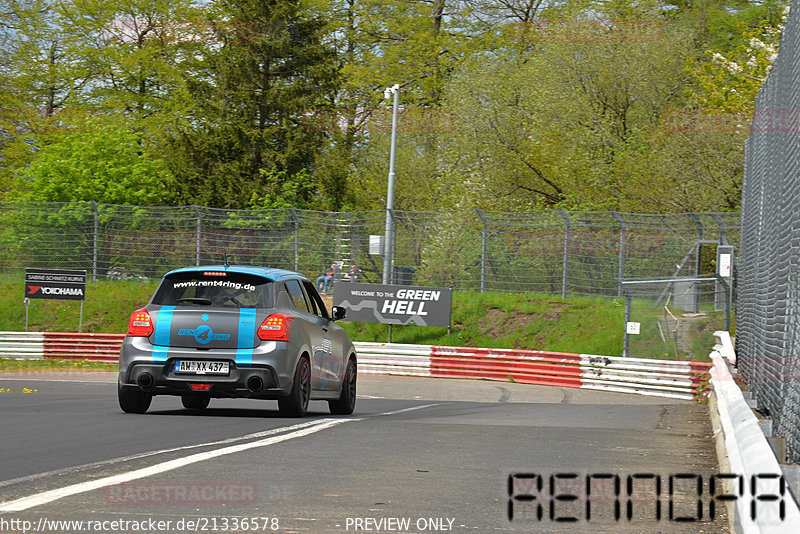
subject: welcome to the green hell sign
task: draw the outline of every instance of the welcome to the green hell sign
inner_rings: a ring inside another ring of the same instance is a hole
[[[337,282],[334,288],[333,305],[347,308],[347,319],[351,321],[406,325],[450,327],[452,299],[452,290],[448,288],[437,288]]]

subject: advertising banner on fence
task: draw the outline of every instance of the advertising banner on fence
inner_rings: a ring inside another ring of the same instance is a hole
[[[337,282],[334,287],[333,305],[347,308],[347,321],[368,322],[388,324],[450,327],[452,292],[451,288],[438,288]]]
[[[25,287],[25,297],[31,299],[85,300],[86,282],[87,275],[85,270],[67,270],[26,268]]]

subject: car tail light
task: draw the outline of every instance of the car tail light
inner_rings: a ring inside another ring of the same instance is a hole
[[[143,308],[132,313],[130,317],[128,330],[125,336],[132,337],[149,337],[154,331],[152,320],[148,312]]]
[[[209,391],[211,387],[211,384],[192,383],[191,385],[190,383],[190,388],[195,391]]]
[[[284,314],[273,314],[265,319],[258,330],[258,337],[263,340],[288,341],[291,324],[295,318]]]

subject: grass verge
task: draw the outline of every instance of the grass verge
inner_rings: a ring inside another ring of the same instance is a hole
[[[398,343],[525,349],[618,356],[622,356],[626,307],[621,299],[573,297],[563,300],[552,295],[459,291],[453,293],[453,301],[450,333],[444,328],[409,326],[393,326],[392,341]],[[157,285],[157,281],[100,281],[88,283],[83,313],[82,332],[125,333],[131,312],[146,304]],[[30,303],[27,330],[77,332],[80,313],[80,302],[56,300],[35,300]],[[0,319],[0,331],[25,331],[24,279],[20,276],[0,278],[0,302],[5,312]],[[27,364],[36,368],[49,367],[55,369],[114,369],[113,365],[74,361],[63,362],[4,360],[0,364],[0,370],[24,369]],[[368,323],[351,323],[346,321],[341,323],[354,341],[387,342],[389,333],[388,325]],[[692,330],[697,333],[697,351],[677,356],[683,359],[707,360],[708,327],[700,328],[698,323]],[[631,356],[676,359],[674,351],[660,349],[654,352],[632,351]],[[640,339],[659,346],[664,344],[654,327],[643,324],[643,329],[651,334]]]
[[[24,359],[0,358],[0,372],[15,372],[38,371],[63,372],[88,371],[118,371],[118,365],[109,363],[95,362],[84,360],[60,360],[42,359],[38,360]]]

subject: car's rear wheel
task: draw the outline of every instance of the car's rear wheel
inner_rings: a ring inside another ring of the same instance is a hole
[[[210,401],[210,397],[203,395],[182,395],[181,400],[184,408],[191,410],[202,410],[208,407]]]
[[[152,398],[152,394],[135,389],[124,389],[118,381],[118,399],[120,408],[127,413],[145,413],[151,404]]]
[[[307,413],[311,392],[311,370],[308,358],[302,357],[296,368],[292,389],[289,396],[278,400],[280,414],[287,417],[304,417]]]
[[[357,371],[356,363],[352,358],[348,362],[345,377],[343,381],[341,394],[339,399],[328,401],[330,412],[337,415],[349,415],[353,413],[356,402],[356,393]]]

